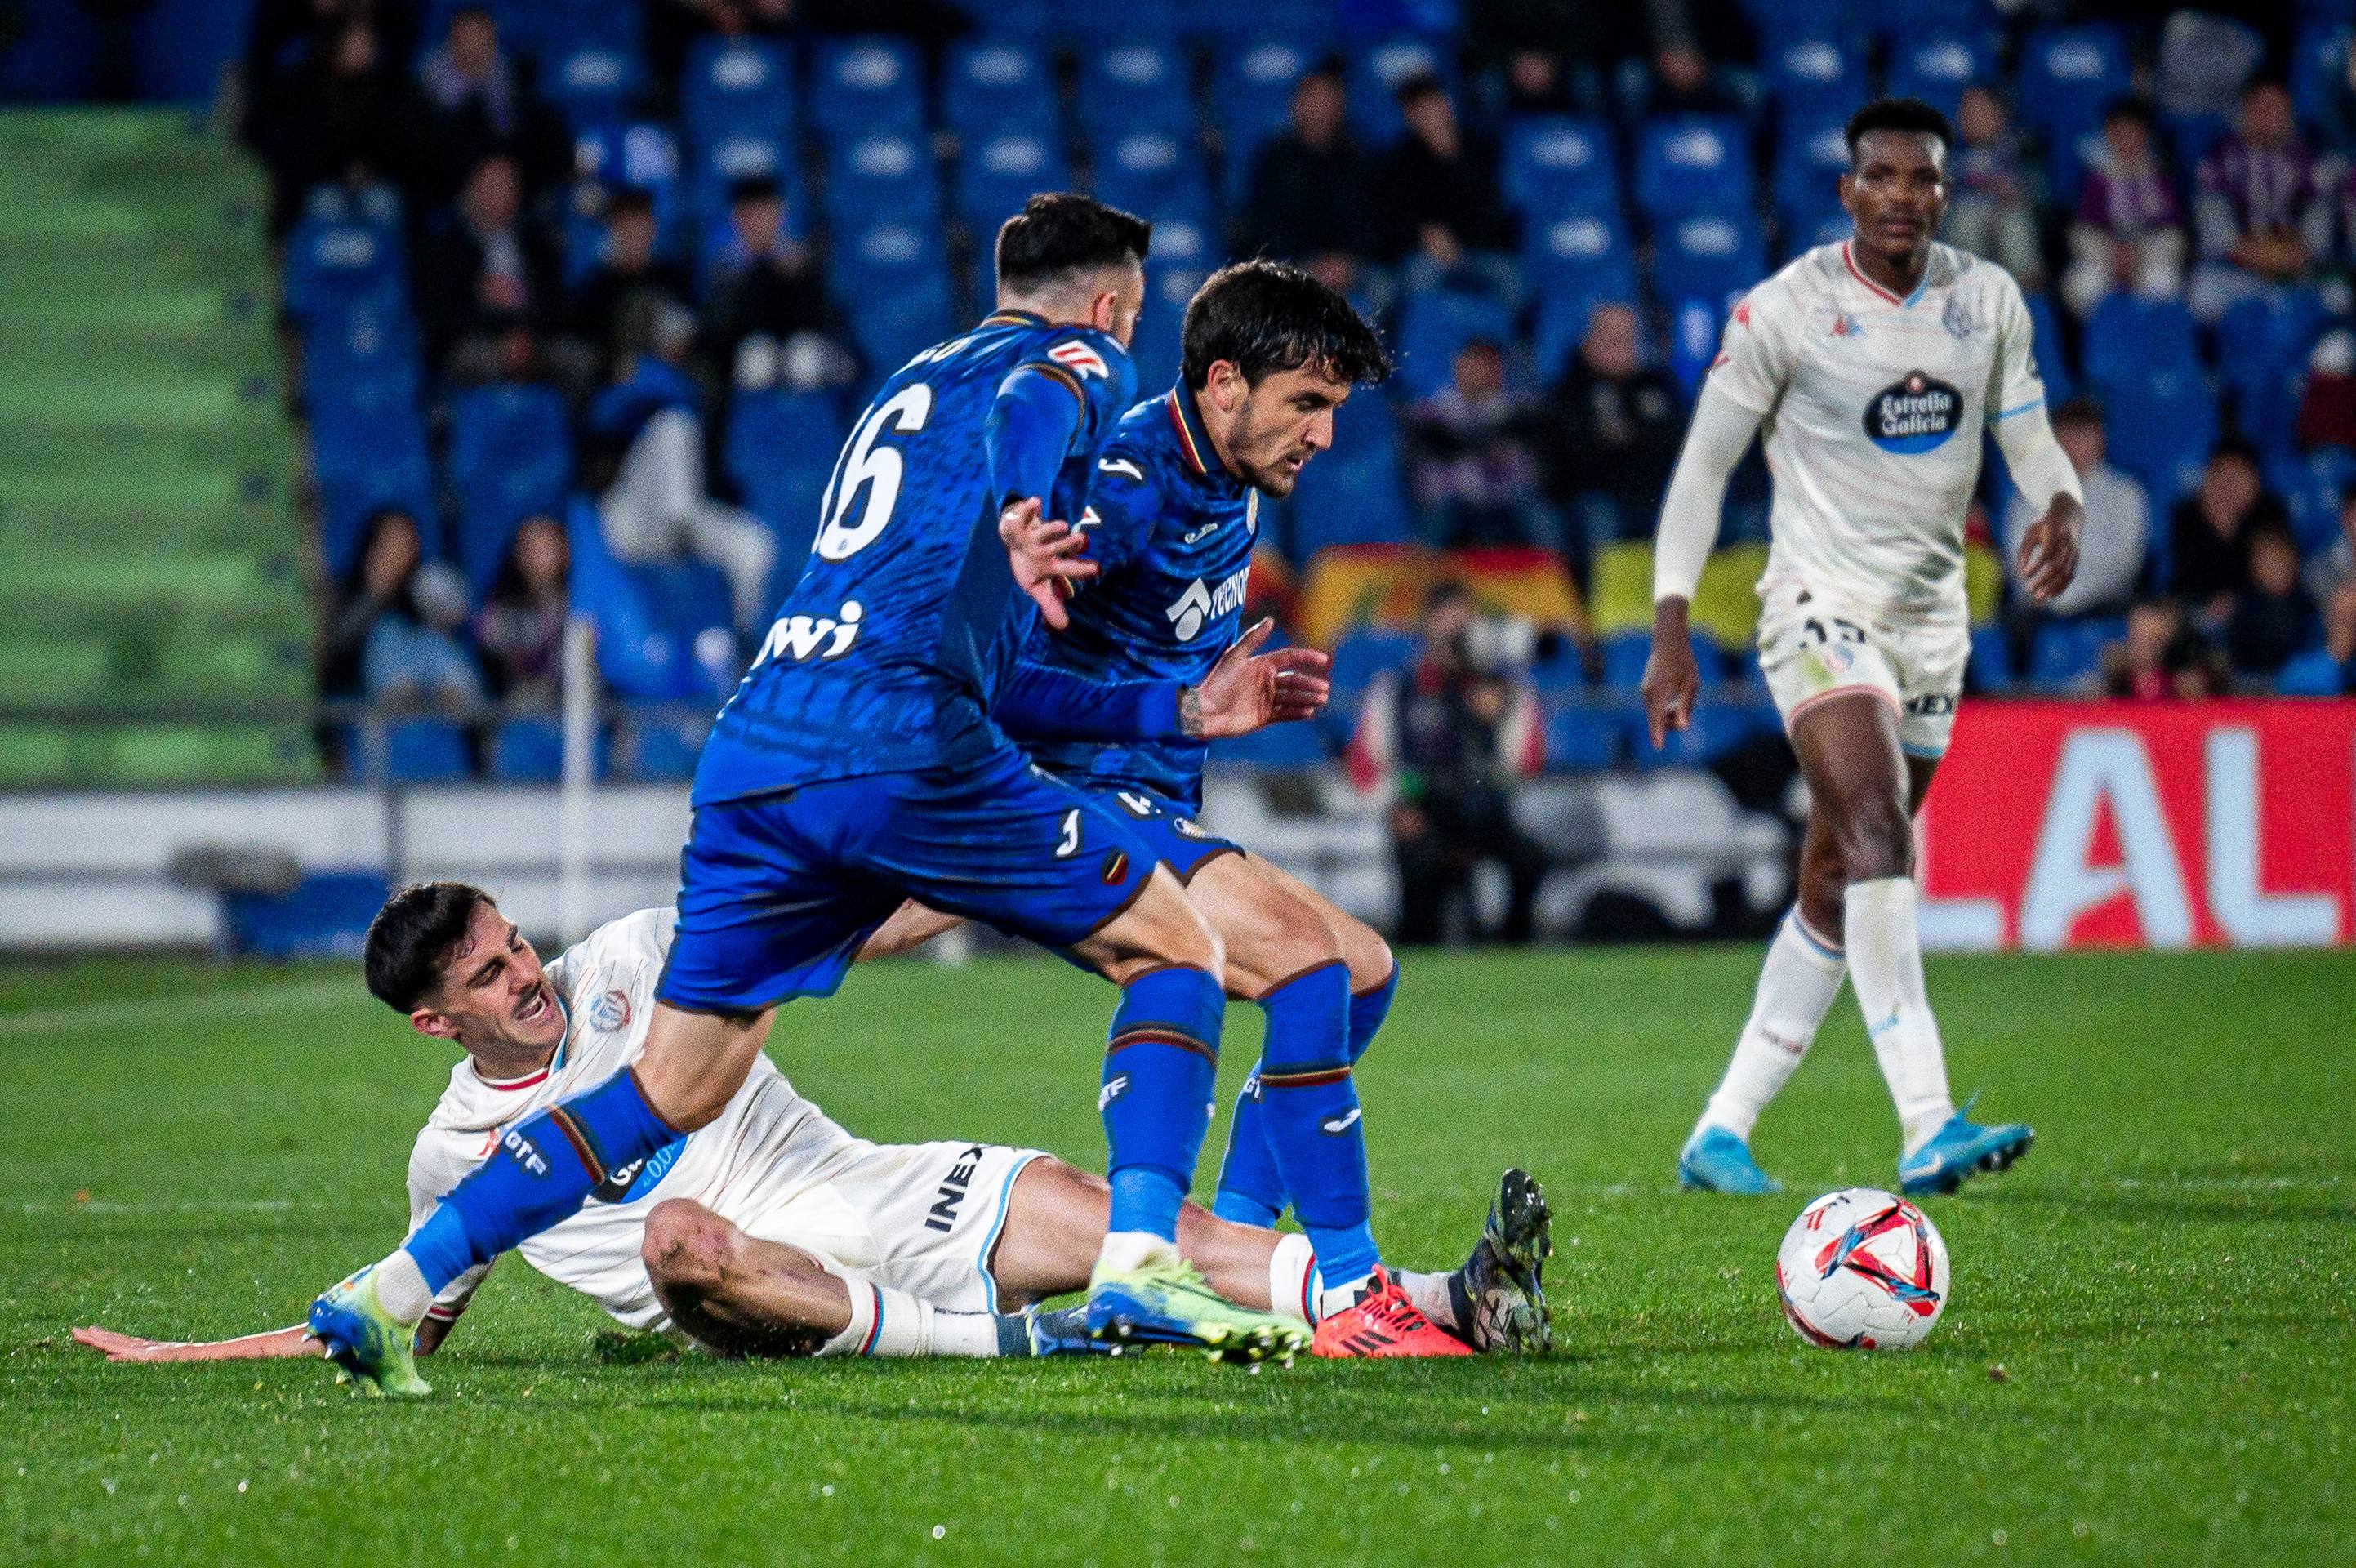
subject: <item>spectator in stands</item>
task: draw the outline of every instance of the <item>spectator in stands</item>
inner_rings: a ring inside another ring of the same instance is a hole
[[[1447,583],[1433,588],[1424,607],[1419,658],[1404,677],[1385,673],[1369,691],[1352,750],[1352,772],[1363,787],[1391,784],[1389,817],[1401,892],[1397,940],[1408,944],[1437,944],[1449,933],[1449,905],[1462,899],[1465,926],[1477,938],[1519,942],[1530,938],[1536,895],[1547,865],[1544,850],[1512,819],[1512,801],[1519,782],[1539,771],[1543,740],[1536,693],[1526,680],[1478,656],[1475,603],[1462,584]],[[1506,918],[1494,933],[1482,931],[1469,895],[1474,869],[1484,862],[1501,865],[1509,881]]]
[[[2194,217],[2200,258],[2189,297],[2194,315],[2212,324],[2235,302],[2261,290],[2302,282],[2329,254],[2333,217],[2317,157],[2299,135],[2289,92],[2280,81],[2259,77],[2244,90],[2237,129],[2222,139],[2200,167]]]
[[[1643,56],[1647,43],[1643,5],[1598,6],[1590,0],[1463,0],[1460,38],[1465,59],[1475,70],[1511,70],[1516,55],[1540,52],[1558,60],[1591,101],[1602,74],[1624,59]]]
[[[2148,499],[2142,484],[2108,463],[2101,411],[2093,401],[2080,397],[2057,408],[2051,421],[2054,435],[2073,466],[2084,496],[2078,570],[2068,588],[2039,608],[2042,615],[2064,618],[2117,614],[2129,602],[2141,577],[2149,548],[2151,521]],[[2008,517],[2009,527],[2003,556],[2019,603],[2029,602],[2019,577],[2018,543],[2021,532],[2037,520],[2016,494]]]
[[[610,369],[622,317],[633,301],[643,298],[684,307],[691,295],[680,269],[656,255],[657,224],[652,198],[641,188],[614,188],[606,198],[604,242],[599,257],[572,293],[567,314],[567,332],[594,351],[601,376]]]
[[[455,634],[465,617],[465,585],[447,568],[423,564],[422,537],[414,517],[400,508],[380,509],[366,523],[359,550],[333,606],[321,665],[323,692],[329,696],[362,694],[372,700],[404,706],[465,704],[481,697],[480,676]]]
[[[415,200],[424,166],[423,134],[426,113],[403,78],[386,67],[377,30],[368,20],[342,21],[318,36],[278,91],[271,123],[259,129],[263,158],[273,172],[273,231],[282,234],[299,214],[305,196],[314,186],[342,177],[354,163],[361,164]]]
[[[453,214],[425,243],[417,267],[421,311],[432,364],[446,366],[454,355],[479,360],[489,349],[486,341],[515,317],[539,328],[556,313],[559,268],[553,246],[524,213],[521,178],[514,157],[497,153],[483,159],[468,173]],[[448,367],[461,374],[467,367]]]
[[[1241,254],[1263,254],[1304,264],[1321,254],[1365,255],[1374,241],[1369,210],[1369,159],[1345,126],[1344,81],[1338,63],[1326,61],[1303,75],[1295,85],[1290,102],[1290,127],[1250,154],[1248,191],[1238,220],[1236,250]],[[1230,149],[1230,156],[1245,156],[1245,149]]]
[[[1943,237],[1959,248],[1997,263],[2013,274],[2023,288],[2032,293],[2043,288],[2044,261],[2036,216],[2043,189],[2022,137],[2012,126],[2001,100],[1990,90],[1974,85],[1963,92],[1955,123],[1958,141],[1950,160],[1950,200]]]
[[[2356,446],[2356,334],[2340,325],[2324,332],[2309,351],[2296,423],[2295,438],[2300,447]]]
[[[2137,602],[2128,612],[2126,639],[2103,650],[2104,689],[2113,697],[2138,700],[2198,699],[2220,695],[2230,683],[2222,655],[2186,618],[2181,604],[2171,598],[2151,598]]]
[[[765,177],[738,182],[730,192],[730,238],[714,263],[709,338],[717,379],[741,386],[766,385],[780,380],[803,387],[843,384],[856,377],[857,361],[841,339],[808,248],[785,233],[786,207],[776,180]]]
[[[2343,693],[2356,693],[2356,584],[2344,584],[2324,601],[2325,651],[2340,671],[2340,688]]]
[[[712,499],[705,481],[705,437],[698,387],[680,368],[694,338],[693,320],[675,308],[641,300],[626,310],[614,380],[591,401],[584,417],[584,479],[595,494],[605,541],[616,558],[634,564],[666,562],[692,556],[716,567],[727,580],[739,631],[751,635],[765,622],[768,609],[767,576],[776,553],[775,540],[756,517]]]
[[[1446,87],[1437,76],[1419,73],[1398,85],[1396,96],[1408,130],[1388,152],[1376,173],[1374,189],[1380,193],[1377,253],[1387,262],[1404,264],[1408,288],[1429,286],[1480,257],[1480,270],[1511,292],[1515,284],[1509,252],[1515,238],[1497,185],[1495,149],[1472,145],[1462,132]]]
[[[2061,287],[2063,299],[2079,316],[2088,315],[2111,291],[2121,290],[2157,299],[2182,296],[2189,242],[2174,186],[2161,166],[2155,147],[2151,110],[2138,100],[2122,100],[2104,112],[2102,149],[2089,161],[2067,240],[2071,259]]]
[[[2233,600],[2248,581],[2248,542],[2254,528],[2268,521],[2287,522],[2282,501],[2263,489],[2256,452],[2245,443],[2229,438],[2211,451],[2196,490],[2177,503],[2170,520],[2172,589],[2184,601],[2197,622],[2220,629],[2232,611]]]
[[[2300,582],[2300,559],[2296,541],[2286,524],[2270,518],[2254,524],[2249,531],[2247,580],[2234,599],[2223,639],[2235,675],[2270,680],[2292,658],[2319,643],[2322,628],[2318,607]]]
[[[1685,413],[1678,382],[1666,370],[1641,363],[1639,317],[1631,305],[1607,302],[1592,310],[1580,349],[1551,394],[1548,411],[1548,489],[1557,507],[1583,550],[1612,541],[1647,538],[1682,442]]]
[[[1756,57],[1756,38],[1738,0],[1647,0],[1643,9],[1649,34],[1651,74],[1645,108],[1651,113],[1739,113],[1746,106],[1721,68],[1730,63],[1750,61]]]
[[[1440,548],[1511,545],[1560,548],[1561,529],[1544,499],[1538,451],[1541,422],[1535,409],[1513,394],[1508,385],[1503,345],[1477,337],[1457,350],[1451,382],[1411,408],[1407,422],[1409,477],[1415,499],[1425,515],[1429,542]]]
[[[1579,107],[1560,56],[1549,48],[1526,46],[1515,48],[1505,61],[1502,81],[1502,112],[1506,120],[1524,115],[1569,113]]]
[[[2341,593],[2356,588],[2356,484],[2351,484],[2341,491],[2338,510],[2339,534],[2330,546],[2318,553],[2305,566],[2304,583],[2317,605],[2329,608]]]
[[[433,139],[442,178],[435,194],[455,189],[464,176],[494,152],[516,155],[528,187],[536,188],[562,173],[570,151],[563,126],[552,112],[522,90],[503,53],[491,11],[479,5],[466,5],[451,14],[443,41],[425,56],[419,67],[420,87],[435,112]]]
[[[560,523],[543,514],[525,518],[519,525],[477,621],[476,639],[492,693],[513,704],[553,709],[558,701],[562,638],[568,609],[569,542]]]
[[[422,539],[414,517],[397,506],[378,509],[364,521],[351,566],[336,586],[322,641],[318,677],[323,696],[349,697],[361,694],[361,653],[376,623],[387,614],[416,615],[409,588],[422,557]]]

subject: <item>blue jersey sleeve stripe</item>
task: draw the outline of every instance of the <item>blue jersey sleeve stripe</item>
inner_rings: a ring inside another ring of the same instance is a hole
[[[1992,416],[1991,423],[2001,421],[2040,406],[2046,402],[2041,392],[2039,396],[2017,405],[2013,408],[2002,411]]]

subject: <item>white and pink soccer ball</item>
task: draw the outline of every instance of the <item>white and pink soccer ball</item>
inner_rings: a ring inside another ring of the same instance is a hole
[[[1785,1317],[1803,1339],[1822,1348],[1908,1348],[1923,1341],[1942,1314],[1949,1288],[1949,1261],[1944,1243],[1926,1216],[1912,1203],[1879,1188],[1855,1187],[1830,1193],[1809,1203],[1785,1234],[1777,1259],[1777,1287]]]

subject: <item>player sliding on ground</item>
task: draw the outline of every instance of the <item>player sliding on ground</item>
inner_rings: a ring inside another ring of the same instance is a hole
[[[1974,1124],[1952,1104],[1939,1031],[1927,1000],[1917,932],[1912,823],[1950,737],[1969,650],[1963,535],[1986,432],[1993,432],[2016,484],[2040,515],[2019,541],[2019,576],[2040,602],[2065,589],[2075,573],[2082,513],[2078,479],[2049,426],[2026,308],[2015,280],[1993,264],[1933,241],[1945,206],[1951,129],[1937,110],[1912,99],[1868,103],[1845,128],[1852,164],[1837,187],[1854,234],[1800,256],[1741,300],[1706,381],[1665,500],[1655,549],[1654,642],[1642,689],[1655,743],[1688,722],[1698,693],[1687,610],[1716,535],[1727,481],[1755,433],[1762,433],[1772,483],[1772,539],[1759,631],[1762,666],[1799,759],[1810,797],[1795,905],[1770,948],[1751,1013],[1729,1069],[1678,1159],[1685,1186],[1729,1193],[1779,1190],[1747,1146],[1755,1120],[1797,1066],[1848,974],[1903,1127],[1899,1179],[1906,1193],[1949,1190],[1976,1171],[2003,1169],[2029,1148],[2028,1126]]]
[[[764,1055],[717,1120],[609,1177],[578,1213],[520,1245],[523,1259],[553,1280],[587,1294],[628,1328],[673,1334],[725,1355],[1033,1356],[1096,1349],[1080,1310],[1039,1311],[1039,1300],[1084,1288],[1108,1220],[1107,1184],[1039,1151],[953,1142],[880,1146],[853,1136],[798,1093]],[[633,1061],[643,1047],[674,923],[670,910],[646,910],[608,924],[546,966],[481,889],[445,881],[399,891],[371,923],[365,964],[369,989],[423,1032],[466,1051],[414,1147],[407,1178],[412,1227],[421,1225],[513,1125]],[[1425,1313],[1471,1348],[1516,1351],[1543,1344],[1547,1211],[1535,1183],[1512,1171],[1466,1264],[1449,1274],[1398,1273]],[[1307,1238],[1222,1221],[1192,1204],[1180,1212],[1179,1247],[1224,1296],[1306,1320],[1316,1264]],[[76,1329],[76,1338],[121,1360],[183,1360],[320,1354],[320,1343],[299,1326],[208,1345],[156,1342],[97,1328]],[[417,1329],[420,1352],[441,1345],[489,1269],[480,1264],[447,1284]]]
[[[1290,497],[1304,465],[1333,445],[1335,412],[1358,386],[1382,382],[1391,363],[1379,337],[1343,295],[1295,267],[1258,260],[1221,269],[1190,300],[1183,323],[1180,382],[1127,413],[1098,458],[1082,525],[1097,576],[1077,587],[1065,628],[1035,633],[1026,655],[1037,667],[1098,682],[1201,682],[1232,649],[1256,650],[1267,626],[1242,631],[1242,611],[1262,498]],[[1364,1127],[1352,1070],[1382,1024],[1398,984],[1398,969],[1382,938],[1277,867],[1196,825],[1207,746],[1185,736],[1139,743],[1024,742],[1041,767],[1087,792],[1150,843],[1224,944],[1227,993],[1258,1003],[1267,1021],[1263,1055],[1238,1097],[1214,1208],[1221,1217],[1269,1227],[1290,1206],[1315,1245],[1322,1271],[1318,1355],[1462,1355],[1462,1343],[1427,1322],[1381,1263],[1372,1230]],[[898,951],[957,922],[912,909],[879,932],[878,945]]]

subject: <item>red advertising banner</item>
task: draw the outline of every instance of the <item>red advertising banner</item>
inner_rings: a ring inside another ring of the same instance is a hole
[[[1949,949],[2323,945],[2356,940],[2356,701],[2283,699],[2183,703],[1966,702],[1922,819],[1924,944]]]

